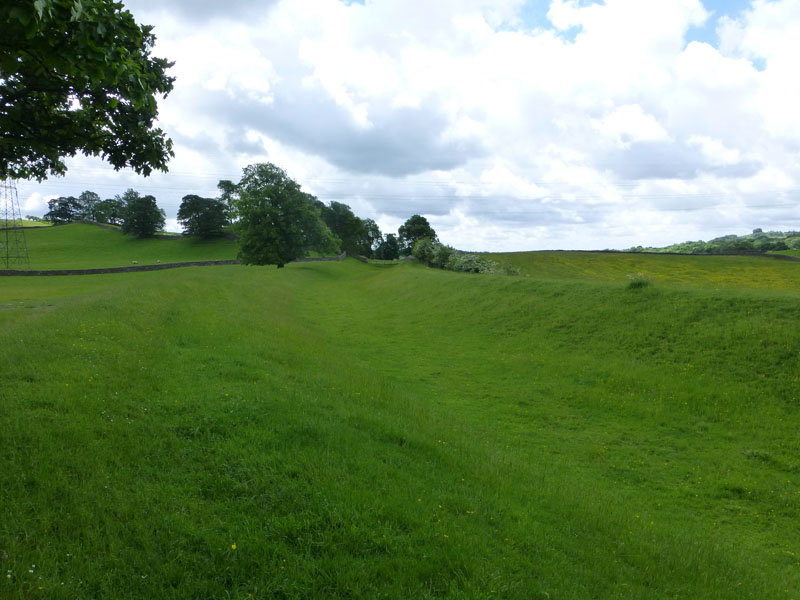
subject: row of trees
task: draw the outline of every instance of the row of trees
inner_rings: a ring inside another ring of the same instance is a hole
[[[762,231],[759,227],[750,234],[738,236],[733,234],[719,237],[708,241],[688,241],[661,248],[645,247],[638,246],[628,250],[632,252],[652,252],[698,254],[711,254],[762,253],[792,249],[800,249],[800,232]]]
[[[123,194],[110,199],[101,200],[95,192],[85,191],[78,197],[59,197],[48,202],[48,212],[44,215],[43,220],[58,224],[80,221],[90,221],[121,226],[123,232],[142,237],[152,237],[157,231],[162,231],[165,224],[165,212],[157,205],[155,197],[148,195],[143,196],[133,189],[129,189]]]
[[[210,237],[232,232],[240,238],[240,260],[250,264],[275,264],[279,267],[312,251],[330,253],[342,251],[363,256],[390,260],[411,255],[415,243],[422,239],[438,240],[435,232],[426,219],[415,214],[401,226],[397,234],[383,235],[375,220],[359,218],[348,205],[333,201],[327,205],[305,191],[280,168],[268,162],[247,166],[239,183],[224,179],[218,183],[219,198],[206,198],[195,195],[184,196],[178,212],[178,220],[189,236]]]

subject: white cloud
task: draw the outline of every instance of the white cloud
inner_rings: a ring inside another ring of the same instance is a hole
[[[797,103],[800,98],[800,81],[797,76],[800,51],[800,37],[797,30],[800,25],[800,0],[777,0],[773,1],[755,0],[750,10],[745,12],[739,19],[723,18],[719,27],[722,51],[731,56],[754,60],[763,59],[765,66],[758,91],[759,112],[763,115],[766,129],[772,135],[795,143],[800,135],[800,115],[797,109]]]
[[[76,194],[92,188],[106,198],[131,186],[155,195],[170,214],[186,193],[214,194],[218,179],[237,179],[246,163],[274,161],[321,199],[349,203],[360,216],[374,218],[389,232],[414,213],[426,214],[444,242],[473,249],[598,248],[664,243],[731,233],[720,228],[800,228],[784,209],[769,211],[758,206],[787,203],[800,185],[800,82],[796,75],[800,44],[800,0],[757,0],[735,20],[724,15],[717,21],[720,45],[685,41],[688,30],[715,20],[699,0],[611,0],[587,5],[576,0],[551,0],[547,14],[554,27],[530,30],[519,25],[523,0],[380,0],[348,4],[335,0],[233,1],[227,4],[131,0],[130,7],[139,20],[156,24],[157,54],[175,60],[176,89],[160,106],[161,124],[175,140],[176,155],[169,175],[144,179],[98,167],[96,161],[74,158],[68,177],[41,185],[23,184],[33,206],[48,194]],[[760,209],[773,222],[748,223]]]
[[[23,217],[27,215],[41,216],[48,211],[48,201],[58,196],[54,195],[45,195],[39,192],[34,192],[26,197],[20,199],[20,208]]]
[[[741,161],[741,154],[738,149],[726,147],[720,140],[700,135],[693,135],[688,140],[688,145],[699,148],[702,154],[712,166],[724,166],[735,165]]]
[[[632,142],[651,141],[663,141],[669,139],[669,134],[654,116],[646,113],[639,105],[622,105],[600,119],[593,120],[593,124],[597,130],[614,141],[619,146],[629,148]]]

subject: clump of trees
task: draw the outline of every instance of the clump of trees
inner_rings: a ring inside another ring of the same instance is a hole
[[[318,200],[317,203],[323,220],[337,240],[342,251],[366,257],[371,257],[381,241],[381,231],[373,219],[362,219],[355,215],[348,205],[333,201],[327,206]]]
[[[280,268],[314,250],[321,253],[342,251],[378,259],[395,260],[402,256],[412,257],[429,266],[457,271],[475,273],[519,274],[519,271],[476,254],[463,253],[439,242],[437,234],[425,217],[415,214],[400,226],[397,234],[383,235],[374,220],[358,218],[347,204],[332,202],[327,206],[313,196],[302,191],[301,186],[287,175],[285,171],[270,163],[247,166],[238,185],[222,180],[218,186],[224,196],[218,200],[218,210],[228,205],[234,228],[240,237],[239,259],[245,264],[276,265]],[[207,206],[195,197],[186,196],[184,200],[186,207],[191,203]]]
[[[412,255],[415,244],[421,240],[426,239],[433,243],[437,243],[438,239],[436,233],[425,217],[416,214],[409,218],[398,230],[398,240],[400,247],[400,254],[406,256]]]
[[[81,206],[77,198],[73,197],[59,197],[48,201],[48,212],[43,216],[43,220],[48,221],[55,225],[63,224],[75,221],[81,220]]]
[[[396,260],[402,257],[412,257],[414,245],[423,240],[428,240],[434,243],[438,243],[438,236],[425,217],[415,214],[399,227],[397,234],[388,233],[384,236],[377,230],[378,235],[374,238],[372,254],[366,256],[381,260]]]
[[[345,252],[370,258],[393,260],[399,258],[402,253],[409,256],[414,242],[425,237],[436,239],[436,234],[424,218],[418,215],[410,218],[397,234],[383,235],[375,220],[359,218],[347,204],[333,201],[327,205],[302,190],[301,186],[278,167],[270,163],[261,163],[245,167],[241,180],[235,184],[229,180],[219,181],[220,197],[214,201],[186,195],[178,219],[191,235],[198,234],[200,221],[206,218],[216,223],[216,231],[221,231],[221,213],[224,206],[230,228],[240,239],[239,259],[246,264],[273,264],[280,267],[313,251],[323,254]],[[213,218],[209,215],[213,212],[217,215]]]
[[[750,234],[740,236],[732,234],[715,238],[707,242],[703,241],[689,241],[660,248],[638,246],[627,250],[633,252],[703,254],[742,254],[763,253],[793,249],[800,249],[800,232],[789,232],[773,231],[765,232],[758,228]]]
[[[95,192],[85,191],[78,197],[59,197],[48,201],[48,211],[41,219],[59,225],[74,222],[86,221],[120,226],[123,232],[142,237],[151,237],[163,229],[165,222],[165,212],[157,206],[156,200],[152,195],[142,196],[132,188],[122,194],[110,199],[102,200]]]
[[[373,254],[373,258],[381,260],[397,260],[400,256],[400,244],[397,235],[389,233],[381,237]]]
[[[158,232],[163,230],[165,222],[165,212],[157,206],[156,199],[151,195],[142,196],[134,190],[130,189],[123,194],[123,200],[125,204],[122,226],[123,233],[135,235],[140,238],[152,237]]]
[[[425,238],[416,241],[411,254],[421,262],[429,266],[454,271],[471,273],[517,275],[521,274],[517,268],[502,264],[477,254],[463,252],[429,239]]]

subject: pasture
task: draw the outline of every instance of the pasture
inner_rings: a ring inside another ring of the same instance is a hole
[[[227,238],[204,240],[180,237],[140,239],[130,235],[124,235],[120,231],[83,223],[74,223],[65,225],[27,229],[25,234],[30,256],[30,268],[34,270],[104,268],[130,266],[135,261],[141,265],[183,262],[232,259],[236,257],[237,243]]]
[[[464,275],[407,264],[381,268],[354,262],[289,264],[285,269],[231,266],[79,277],[7,277],[0,280],[0,598],[273,598],[800,599],[800,264],[755,258],[532,253],[521,277]],[[53,237],[68,229],[59,227],[29,235],[32,267],[40,248],[47,266],[107,266],[131,256],[127,240],[98,253],[80,242],[61,259]],[[198,259],[195,246],[179,250],[191,260],[232,257],[222,244]],[[654,278],[648,288],[628,289],[626,275],[640,271]]]

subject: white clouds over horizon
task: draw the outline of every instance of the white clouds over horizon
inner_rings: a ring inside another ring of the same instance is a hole
[[[177,146],[170,174],[143,179],[98,167],[96,160],[74,159],[68,176],[39,185],[20,184],[21,195],[76,194],[91,188],[105,197],[131,187],[154,194],[172,216],[185,193],[214,194],[217,179],[237,179],[246,164],[268,160],[280,166],[323,201],[340,200],[390,233],[414,212],[426,215],[444,242],[462,248],[492,250],[622,247],[663,244],[761,228],[800,229],[800,111],[800,81],[796,76],[800,45],[800,0],[756,0],[742,13],[724,15],[696,0],[607,0],[593,3],[553,0],[548,5],[549,27],[526,27],[524,0],[377,0],[348,4],[335,0],[236,0],[224,12],[213,2],[131,0],[127,5],[139,21],[156,25],[157,54],[175,61],[176,90],[160,104],[160,121]],[[714,25],[718,31],[718,44],[689,40],[689,30]]]

